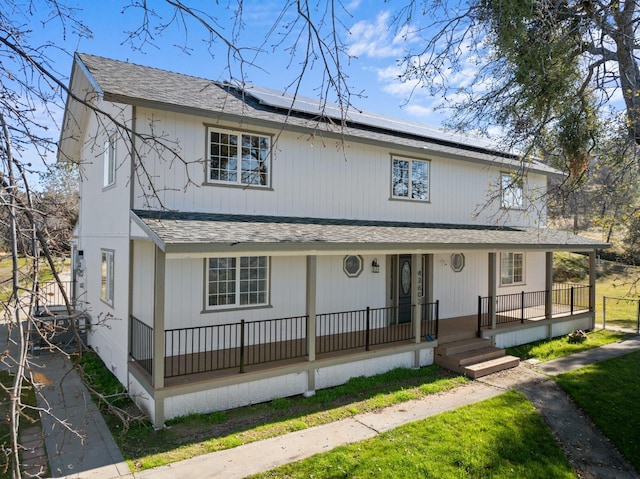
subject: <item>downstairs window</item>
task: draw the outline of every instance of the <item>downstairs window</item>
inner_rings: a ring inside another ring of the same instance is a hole
[[[211,258],[207,259],[207,298],[206,303],[207,307],[213,309],[221,307],[236,307],[260,305],[266,305],[268,301],[268,261],[266,256],[249,256],[247,257],[231,257]]]

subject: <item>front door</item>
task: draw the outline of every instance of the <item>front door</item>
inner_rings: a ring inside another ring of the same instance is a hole
[[[412,283],[412,255],[400,255],[399,258],[398,271],[399,275],[398,286],[398,323],[406,323],[411,322],[412,306],[411,308],[412,300]]]

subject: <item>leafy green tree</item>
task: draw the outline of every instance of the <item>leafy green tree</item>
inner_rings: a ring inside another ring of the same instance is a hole
[[[621,112],[628,137],[640,145],[640,71],[637,58],[639,13],[637,1],[559,0],[488,0],[456,1],[424,0],[410,2],[396,18],[399,26],[414,26],[412,43],[420,46],[406,55],[402,78],[428,88],[435,94],[455,95],[452,110],[456,113],[451,123],[461,128],[477,128],[484,130],[499,125],[507,138],[520,145],[540,147],[540,139],[546,135],[554,135],[557,147],[564,152],[573,175],[580,175],[588,164],[588,157],[594,146],[598,123],[612,106]],[[449,79],[473,70],[472,76],[466,85],[452,84]],[[612,101],[617,93],[622,97],[619,106]],[[433,16],[430,24],[425,19],[430,11]]]

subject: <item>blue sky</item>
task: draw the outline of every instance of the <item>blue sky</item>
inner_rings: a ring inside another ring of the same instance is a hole
[[[186,31],[175,23],[161,34],[154,34],[153,43],[142,45],[140,49],[133,49],[127,41],[127,33],[139,27],[143,19],[141,9],[125,8],[129,1],[103,0],[99,2],[83,2],[78,5],[77,16],[92,30],[93,38],[79,38],[67,30],[65,40],[56,20],[44,24],[34,21],[33,30],[34,40],[50,41],[68,52],[79,51],[217,80],[229,80],[225,46],[220,42],[216,42],[212,57],[203,39],[207,39],[205,31],[191,24]],[[405,32],[395,32],[390,25],[393,11],[390,2],[378,1],[344,0],[345,11],[339,13],[352,60],[342,66],[353,92],[362,93],[362,97],[353,98],[352,102],[357,108],[438,126],[443,118],[431,110],[433,100],[419,90],[407,101],[413,85],[399,83],[397,60],[402,57],[404,48],[411,39]],[[300,71],[299,56],[292,61],[288,49],[291,39],[276,47],[272,46],[279,33],[275,33],[257,57],[255,66],[247,66],[243,73],[248,82],[279,90],[287,88]],[[238,45],[249,47],[260,47],[267,32],[282,9],[283,1],[269,0],[262,1],[250,0],[244,2],[244,27]],[[226,0],[214,1],[195,0],[187,3],[196,6],[216,18],[220,32],[230,37],[232,33],[234,15]],[[300,93],[306,96],[317,97],[322,73],[319,68],[310,71]],[[67,77],[71,69],[71,55],[59,53],[55,55],[57,72]],[[166,18],[170,10],[163,0],[150,0],[149,5]],[[236,63],[232,74],[236,79],[241,75]],[[246,50],[246,59],[253,59],[254,51]],[[192,52],[188,55],[179,46],[187,45]]]
[[[223,42],[217,41],[212,46],[205,43],[209,33],[192,20],[185,26],[179,21],[173,22],[161,32],[157,31],[158,26],[168,21],[173,10],[165,0],[146,0],[151,12],[152,37],[146,42],[127,42],[129,33],[140,28],[144,20],[143,11],[133,5],[144,0],[66,0],[62,3],[73,8],[75,17],[90,29],[91,35],[77,35],[77,27],[70,23],[62,24],[57,16],[48,10],[47,3],[41,0],[34,3],[31,16],[17,17],[15,23],[23,21],[32,30],[27,41],[31,46],[47,45],[45,52],[53,61],[52,67],[65,84],[72,68],[73,52],[77,51],[220,81],[243,78],[247,82],[280,91],[293,93],[292,86],[301,70],[301,54],[291,56],[292,38],[287,38],[278,44],[285,24],[298,17],[291,8],[282,15],[283,5],[296,4],[293,0],[244,0],[243,27],[235,45],[243,48],[244,59],[252,63],[240,71],[238,62],[232,63],[231,72],[227,67],[227,50]],[[341,70],[346,76],[352,95],[350,105],[358,109],[440,127],[446,118],[444,113],[435,111],[433,107],[443,99],[431,97],[428,89],[399,81],[398,76],[403,71],[399,62],[408,48],[418,46],[417,36],[407,29],[394,26],[393,17],[401,4],[383,0],[342,0],[336,19],[350,56],[342,56]],[[233,38],[237,0],[181,0],[213,18],[212,24],[227,38]],[[307,73],[298,94],[319,99],[324,72],[317,65]],[[54,109],[54,120],[50,121],[43,110],[41,117],[50,125],[46,135],[57,142],[63,113],[62,108]],[[31,163],[34,170],[46,170],[44,164],[33,151],[24,151],[22,156],[25,163]],[[473,76],[464,68],[449,79],[458,86]],[[423,26],[434,18],[430,13],[416,12]],[[278,17],[281,23],[265,44],[264,39]],[[310,0],[309,4],[323,6],[333,3],[325,0]],[[320,24],[321,12],[313,11],[315,23]],[[47,154],[46,164],[55,162],[55,155]],[[336,102],[336,96],[329,94],[327,101]],[[475,68],[474,63],[468,59],[469,68]],[[454,98],[446,98],[451,104]]]

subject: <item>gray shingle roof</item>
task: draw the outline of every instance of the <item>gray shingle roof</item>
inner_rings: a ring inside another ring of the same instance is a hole
[[[607,244],[562,231],[546,229],[502,227],[477,225],[456,225],[378,221],[237,215],[134,210],[130,217],[166,252],[192,252],[207,253],[257,251],[286,251],[290,252],[362,250],[378,251],[385,250],[460,250],[481,249],[560,250],[577,251],[604,248]]]
[[[356,115],[362,122],[353,122],[343,126],[336,122],[302,111],[297,111],[268,104],[251,94],[251,88],[242,88],[209,80],[78,52],[77,58],[88,74],[99,93],[107,100],[121,103],[149,106],[193,113],[218,119],[222,117],[246,123],[268,124],[279,129],[286,124],[287,128],[307,130],[319,134],[339,135],[344,138],[370,142],[377,142],[414,148],[427,153],[431,152],[461,159],[485,163],[507,165],[515,169],[522,166],[518,158],[487,147],[481,143],[452,134],[449,142],[442,133],[429,135],[428,128],[424,128],[424,135],[419,134],[420,130],[415,124],[408,125],[405,133],[400,132],[402,120],[395,120],[392,128],[385,129],[380,122],[366,123],[367,114]],[[558,171],[539,162],[533,161],[526,165],[526,170],[551,175],[560,175]]]

